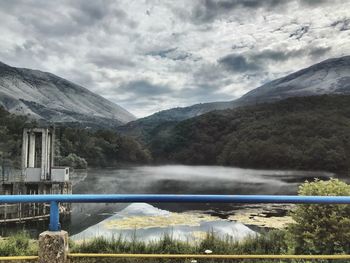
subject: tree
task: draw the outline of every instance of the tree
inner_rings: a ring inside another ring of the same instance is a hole
[[[70,153],[69,155],[59,160],[60,165],[63,166],[68,166],[73,168],[82,169],[86,169],[87,167],[87,163],[85,159],[80,157],[73,153]]]
[[[346,253],[350,253],[350,205],[327,205],[307,204],[297,205],[295,211],[291,214],[296,223],[290,225],[288,229],[294,243],[295,249],[295,253],[325,254]],[[315,180],[314,182],[306,182],[299,187],[298,195],[329,196],[346,196],[350,195],[350,185],[337,179],[332,179],[328,181]]]

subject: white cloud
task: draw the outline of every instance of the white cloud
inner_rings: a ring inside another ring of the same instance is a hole
[[[111,1],[107,0],[95,1],[76,1],[68,0],[57,2],[38,0],[4,1],[0,7],[0,61],[15,66],[33,68],[48,71],[78,83],[122,106],[141,117],[162,109],[218,100],[231,100],[267,81],[307,66],[325,59],[349,54],[350,24],[350,1],[311,1],[303,0],[287,1],[273,0],[261,1],[247,0],[147,1]]]

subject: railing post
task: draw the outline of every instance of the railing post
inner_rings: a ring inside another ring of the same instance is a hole
[[[59,203],[55,201],[52,201],[50,204],[50,216],[49,231],[60,231],[59,214]]]
[[[56,201],[51,201],[50,206],[50,216],[49,231],[45,231],[39,235],[39,249],[38,253],[39,259],[38,263],[67,263],[68,261],[67,255],[69,251],[68,242],[68,232],[60,230],[59,215],[59,203]]]
[[[39,258],[38,263],[68,263],[68,255],[69,251],[68,242],[68,232],[60,230],[62,231],[45,231],[39,235],[39,247],[38,254]]]

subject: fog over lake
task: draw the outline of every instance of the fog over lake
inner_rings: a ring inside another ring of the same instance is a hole
[[[138,166],[115,169],[90,169],[86,172],[77,172],[73,179],[73,193],[78,194],[189,194],[262,194],[287,195],[296,194],[298,185],[306,180],[313,180],[314,178],[327,179],[335,175],[331,173],[321,172],[293,171],[263,170],[244,169],[228,167],[213,166],[162,165],[164,166]],[[94,225],[130,205],[129,204],[73,204],[73,209],[71,222],[63,224],[63,228],[74,234],[79,232],[90,226]],[[152,205],[158,208],[174,212],[193,211],[201,211],[213,214],[236,209],[241,205],[233,204],[173,204],[162,203]]]

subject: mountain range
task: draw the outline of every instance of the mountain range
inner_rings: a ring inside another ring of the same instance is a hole
[[[350,56],[344,56],[344,57],[329,59],[281,78],[271,81],[247,93],[240,98],[232,102],[233,107],[256,104],[264,102],[271,102],[276,101],[290,97],[300,97],[330,94],[350,94]]]
[[[83,87],[50,73],[23,68],[12,67],[0,62],[0,105],[10,112],[19,115],[25,115],[40,121],[59,123],[81,123],[87,126],[107,126],[111,127],[123,124],[136,119],[132,114],[118,105],[94,93]]]
[[[235,100],[224,102],[218,102],[198,104],[189,107],[175,108],[161,111],[152,115],[128,123],[117,128],[121,132],[136,137],[147,140],[147,137],[152,135],[157,129],[166,122],[168,127],[169,122],[174,124],[183,120],[198,116],[216,110],[233,109],[239,107],[258,104],[268,102],[275,102],[290,97],[295,97],[314,96],[326,94],[350,94],[350,56],[344,56],[344,57],[329,59],[293,73],[286,76],[267,83],[247,93],[240,98]]]
[[[76,123],[88,126],[114,128],[118,126],[118,131],[141,138],[148,135],[151,131],[163,123],[177,122],[217,110],[231,109],[244,106],[276,101],[291,97],[312,96],[326,94],[350,94],[350,55],[344,57],[329,59],[267,83],[247,93],[240,98],[231,101],[196,104],[188,107],[179,107],[161,111],[141,119],[137,119],[130,113],[118,105],[94,93],[83,87],[50,73],[29,69],[12,67],[0,62],[0,105],[10,112],[20,115],[26,115],[41,121],[60,123]]]

